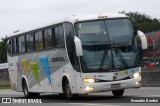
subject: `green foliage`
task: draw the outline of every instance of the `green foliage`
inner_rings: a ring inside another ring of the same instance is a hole
[[[7,61],[7,50],[6,49],[7,37],[3,38],[1,38],[2,41],[0,43],[0,63],[6,63]]]
[[[3,89],[11,89],[11,86],[0,86],[0,90]]]
[[[148,15],[136,12],[129,12],[121,11],[123,12],[118,12],[124,14],[125,14],[130,17],[131,20],[133,24],[135,30],[140,30],[146,33],[146,32],[150,32],[160,30],[160,24],[159,20],[155,18],[153,19]]]

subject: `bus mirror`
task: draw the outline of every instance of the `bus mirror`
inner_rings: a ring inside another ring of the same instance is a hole
[[[80,39],[76,36],[75,35],[74,40],[76,51],[76,55],[78,56],[82,56],[83,54],[82,49],[82,45]]]
[[[142,45],[142,49],[147,49],[148,45],[147,47],[147,40],[145,35],[142,31],[138,30],[137,29],[137,34],[141,41]]]

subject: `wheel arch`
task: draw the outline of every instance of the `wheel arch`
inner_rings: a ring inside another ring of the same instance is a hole
[[[23,87],[24,82],[26,82],[28,90],[29,90],[28,81],[26,77],[26,76],[23,75],[21,79],[21,86]]]
[[[69,76],[69,74],[64,74],[62,78],[61,85],[62,83],[62,90],[64,94],[64,89],[66,80],[68,80],[68,81],[70,85],[71,91],[73,94],[72,89],[71,82]]]

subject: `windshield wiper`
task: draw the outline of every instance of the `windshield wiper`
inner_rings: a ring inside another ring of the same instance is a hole
[[[105,60],[106,56],[106,53],[108,57],[108,50],[106,42],[105,41],[105,45],[106,49],[104,49],[104,53],[102,58],[99,70],[101,70],[103,65],[104,65]]]
[[[126,67],[127,69],[128,67],[128,65],[122,54],[120,50],[115,47],[115,44],[113,40],[113,46],[115,50],[116,55],[118,56],[119,54],[119,58]],[[113,61],[114,61],[114,60],[113,59]]]

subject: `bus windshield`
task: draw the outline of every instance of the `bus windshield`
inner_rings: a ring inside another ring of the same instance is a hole
[[[75,24],[77,36],[79,37],[82,43],[83,55],[81,58],[82,71],[85,72],[90,72],[109,71],[116,70],[116,69],[120,70],[138,66],[139,65],[138,54],[138,49],[136,45],[136,41],[134,38],[132,25],[129,19],[110,19],[106,20],[98,20],[92,21],[78,22]]]

